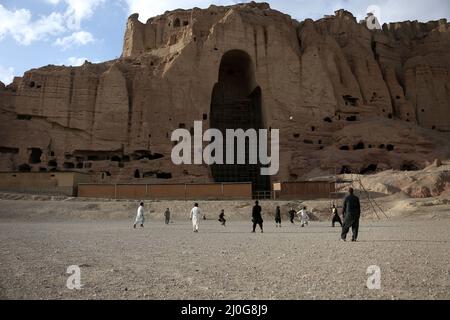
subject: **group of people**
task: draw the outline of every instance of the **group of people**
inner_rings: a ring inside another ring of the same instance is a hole
[[[137,211],[137,213],[133,226],[133,228],[136,228],[137,225],[140,225],[143,229],[145,220],[144,211],[144,204],[145,203],[141,202],[139,207]],[[170,222],[170,214],[171,214],[169,209],[168,207],[164,213],[165,223],[167,226]]]
[[[300,221],[302,227],[308,226],[310,218],[307,209],[308,208],[303,206],[301,210],[297,212],[293,207],[291,207],[288,213],[291,224],[294,224],[295,216],[297,215]],[[277,227],[281,227],[281,219],[280,206],[276,206],[275,220]]]
[[[359,198],[354,193],[354,189],[349,187],[349,193],[344,201],[342,214],[344,219],[343,223],[335,205],[332,206],[332,227],[335,227],[336,222],[340,224],[342,228],[341,237],[341,241],[346,241],[347,235],[351,227],[352,230],[352,242],[358,241],[357,240],[359,228],[359,223],[361,211]],[[310,219],[306,206],[304,207],[297,213],[292,206],[288,212],[291,224],[294,224],[295,215],[297,214],[301,223],[301,227],[307,226]],[[263,234],[263,220],[261,214],[262,210],[257,200],[252,210],[253,232],[254,233],[258,224]],[[281,227],[281,209],[277,205],[275,213],[275,219],[276,227]]]
[[[193,227],[193,231],[197,233],[199,229],[199,223],[202,218],[206,220],[206,216],[202,214],[198,204],[196,202],[190,212],[190,219],[192,222]],[[144,211],[144,204],[145,203],[141,202],[139,208],[138,208],[136,217],[133,226],[135,229],[138,224],[143,229],[145,220]],[[169,208],[167,208],[164,213],[165,224],[167,225],[170,224],[171,213]],[[224,211],[225,210],[221,210],[221,212],[219,216],[219,220],[224,227],[226,222]]]
[[[360,211],[360,202],[358,197],[354,193],[353,187],[349,189],[349,195],[344,199],[342,215],[344,219],[343,223],[335,205],[332,206],[332,227],[335,227],[336,222],[340,224],[342,228],[341,237],[341,241],[345,241],[350,228],[352,229],[352,241],[357,241],[359,227]],[[296,212],[292,206],[288,213],[291,224],[294,224],[295,214],[300,218],[301,227],[309,226],[308,225],[310,218],[306,207],[302,207],[300,211]],[[263,226],[262,209],[257,200],[252,210],[252,220],[253,226],[252,233],[256,233],[256,228],[258,225],[263,234]],[[190,212],[190,219],[192,222],[193,232],[198,233],[200,220],[205,218],[200,209],[198,203],[195,203]],[[143,228],[145,219],[144,214],[144,204],[142,201],[137,211],[137,215],[133,226],[135,229],[138,224]],[[277,205],[275,212],[275,218],[276,228],[281,227],[281,208]],[[224,210],[222,208],[218,220],[224,228],[226,226],[226,222]],[[165,224],[170,224],[170,211],[168,207],[164,213]]]

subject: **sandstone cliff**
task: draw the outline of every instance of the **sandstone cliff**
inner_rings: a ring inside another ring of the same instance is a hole
[[[369,172],[378,170],[423,168],[426,162],[450,156],[450,25],[444,20],[422,23],[409,21],[384,25],[382,30],[369,30],[364,23],[358,23],[351,13],[342,10],[317,21],[307,20],[300,23],[262,3],[251,3],[225,7],[212,6],[208,9],[176,10],[140,23],[137,13],[130,16],[127,23],[122,58],[99,64],[86,63],[80,67],[49,66],[29,71],[6,87],[0,83],[0,170],[76,170],[95,173],[105,181],[129,181],[200,182],[213,180],[208,166],[174,166],[170,160],[172,131],[180,127],[191,128],[195,120],[203,120],[205,129],[209,127],[213,92],[219,82],[221,62],[230,50],[249,57],[250,91],[259,88],[261,93],[261,111],[264,127],[281,129],[280,172],[273,180],[295,181],[312,172]]]

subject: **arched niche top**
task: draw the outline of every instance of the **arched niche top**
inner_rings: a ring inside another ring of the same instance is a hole
[[[242,50],[234,49],[226,52],[223,56],[221,60],[218,77],[218,82],[228,87],[234,87],[240,90],[232,90],[241,97],[248,96],[254,91],[257,86],[255,78],[255,70],[253,61],[249,54]]]

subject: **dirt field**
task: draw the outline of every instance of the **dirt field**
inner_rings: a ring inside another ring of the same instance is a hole
[[[266,217],[264,234],[259,233],[251,234],[250,222],[231,218],[225,229],[215,220],[202,221],[198,235],[192,232],[190,222],[178,216],[168,227],[159,219],[148,220],[144,229],[132,229],[130,219],[120,217],[116,219],[84,219],[64,221],[61,217],[43,220],[27,213],[31,202],[26,205],[18,201],[0,201],[0,298],[5,299],[296,299],[450,299],[450,219],[411,220],[398,218],[381,221],[362,220],[359,243],[339,242],[340,227],[333,229],[328,222],[314,222],[307,228],[289,225],[285,220],[282,228],[276,228],[272,218]],[[79,265],[81,270],[82,290],[68,290],[65,284],[69,276],[66,271],[70,265]],[[381,290],[368,290],[366,269],[372,265],[380,266],[381,273]],[[35,202],[35,212],[47,211],[56,212],[65,205],[60,202],[46,204]]]

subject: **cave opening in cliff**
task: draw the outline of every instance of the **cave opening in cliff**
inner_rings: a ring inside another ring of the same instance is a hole
[[[48,161],[48,166],[51,167],[57,167],[58,165],[56,161],[55,160],[52,160]]]
[[[341,174],[351,174],[352,172],[351,168],[348,166],[344,166],[346,165],[342,166],[340,173]]]
[[[30,148],[31,151],[29,159],[29,163],[34,164],[42,163],[41,162],[42,150],[38,148]]]
[[[343,97],[345,104],[345,105],[358,106],[358,100],[360,99],[350,96],[352,95],[344,95]]]
[[[63,164],[63,168],[66,169],[73,169],[75,168],[75,164],[71,162],[66,162]]]
[[[262,104],[262,91],[256,82],[254,66],[252,59],[246,52],[239,50],[232,50],[225,53],[222,58],[219,69],[218,80],[213,89],[211,101],[210,120],[210,127],[220,130],[224,136],[227,129],[241,129],[245,130],[252,129],[258,130],[263,128]],[[270,177],[260,175],[262,164],[249,164],[249,143],[247,138],[245,149],[245,165],[233,164],[215,164],[211,165],[211,171],[214,182],[251,182],[254,195],[259,197],[262,194],[266,194],[270,189]],[[226,158],[226,145],[224,145],[223,153]],[[237,157],[237,146],[235,143],[235,157]]]
[[[362,168],[359,173],[362,175],[371,174],[373,174],[377,172],[378,166],[377,164],[371,164],[366,167]]]
[[[31,172],[31,166],[27,164],[20,164],[18,168],[20,172]]]
[[[420,170],[418,166],[412,161],[405,161],[402,165],[400,169],[402,171],[416,171]]]

